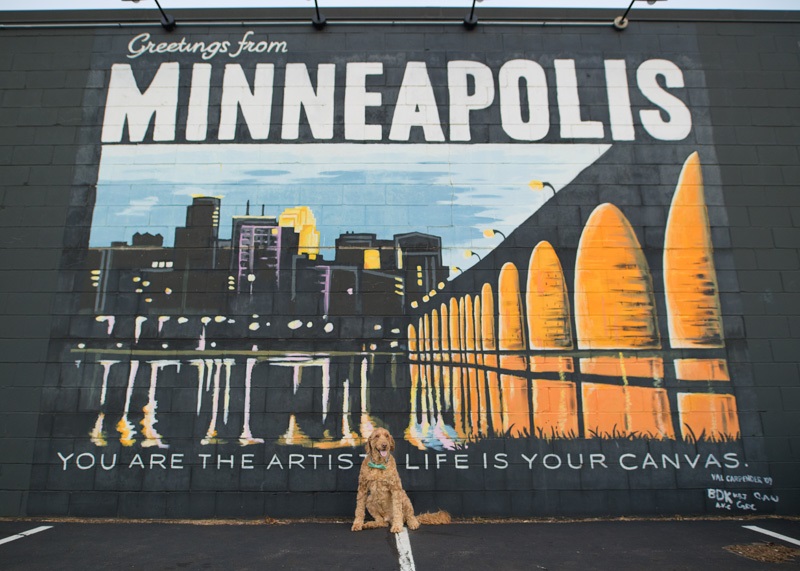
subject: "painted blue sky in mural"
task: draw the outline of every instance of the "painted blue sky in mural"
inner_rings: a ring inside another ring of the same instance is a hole
[[[321,253],[327,260],[333,259],[336,237],[347,232],[375,233],[379,239],[391,239],[394,234],[417,231],[442,237],[444,264],[466,269],[478,261],[464,252],[469,249],[483,256],[501,243],[501,237],[485,238],[484,229],[496,229],[508,235],[553,196],[553,190],[531,188],[533,179],[550,183],[558,192],[611,147],[606,144],[463,145],[319,144],[272,145],[268,144],[171,145],[107,145],[102,151],[90,243],[91,248],[109,246],[112,241],[130,242],[134,232],[162,234],[165,246],[173,245],[175,228],[186,225],[186,208],[197,195],[222,197],[219,238],[231,238],[231,217],[245,214],[249,200],[251,214],[277,217],[287,208],[306,205],[312,209],[321,235]]]

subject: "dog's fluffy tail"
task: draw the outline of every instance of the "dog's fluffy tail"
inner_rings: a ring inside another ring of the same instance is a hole
[[[451,517],[448,512],[440,510],[436,512],[419,514],[416,516],[419,522],[425,525],[443,525],[451,523]]]

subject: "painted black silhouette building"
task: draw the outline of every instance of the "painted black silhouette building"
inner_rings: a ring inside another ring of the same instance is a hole
[[[203,196],[194,198],[187,210],[185,226],[176,228],[174,247],[163,247],[163,236],[137,232],[130,243],[114,242],[108,247],[89,249],[81,286],[81,309],[90,313],[111,315],[238,314],[258,313],[280,316],[401,316],[443,285],[449,273],[442,263],[440,237],[416,232],[396,235],[391,239],[378,239],[375,234],[347,232],[336,239],[334,260],[329,261],[301,247],[298,229],[281,223],[277,216],[233,216],[231,240],[219,238],[220,198]]]

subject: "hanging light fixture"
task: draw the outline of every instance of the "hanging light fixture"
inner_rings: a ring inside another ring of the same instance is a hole
[[[174,30],[177,24],[176,23],[175,18],[165,12],[160,5],[159,1],[155,0],[157,6],[162,16],[161,22],[162,26],[166,31],[170,31]]]
[[[161,24],[164,29],[169,32],[173,31],[177,25],[176,21],[174,17],[166,13],[160,5],[159,0],[154,0],[161,14]],[[139,3],[141,0],[122,0],[128,2]]]
[[[467,30],[473,30],[477,26],[478,22],[477,16],[475,14],[475,6],[476,2],[480,2],[483,0],[473,0],[470,12],[467,17],[464,18],[463,23]]]
[[[312,24],[316,30],[321,30],[325,27],[327,22],[325,17],[321,14],[319,10],[318,1],[314,0],[315,8],[315,14],[312,18]]]
[[[614,19],[613,24],[614,28],[620,31],[626,29],[629,23],[627,17],[635,2],[640,1],[646,1],[644,0],[632,0],[622,16],[619,16]],[[667,0],[646,0],[649,5],[653,5],[657,2],[663,1]]]

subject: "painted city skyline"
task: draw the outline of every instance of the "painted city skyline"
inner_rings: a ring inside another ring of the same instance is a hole
[[[451,449],[487,437],[555,439],[634,439],[726,442],[740,439],[738,411],[724,350],[722,318],[700,156],[696,151],[685,159],[671,202],[662,247],[663,286],[656,287],[648,259],[624,210],[611,203],[596,204],[582,229],[569,284],[560,257],[571,255],[542,238],[531,247],[528,263],[505,261],[502,266],[474,269],[474,281],[448,288],[440,237],[415,231],[388,237],[347,231],[337,237],[332,260],[319,255],[316,219],[308,206],[293,206],[274,216],[249,213],[232,218],[232,240],[219,238],[221,198],[197,195],[186,209],[184,226],[175,227],[175,248],[163,247],[161,237],[137,232],[131,245],[118,243],[109,248],[90,249],[91,300],[105,322],[129,306],[138,316],[116,333],[110,321],[106,337],[130,337],[126,327],[135,326],[134,342],[151,360],[151,391],[142,422],[145,446],[162,446],[161,435],[155,430],[156,382],[163,368],[187,362],[198,368],[198,415],[215,367],[212,421],[202,443],[216,443],[221,371],[229,378],[248,354],[245,386],[249,396],[252,368],[260,362],[292,370],[292,400],[296,399],[305,370],[320,370],[319,418],[299,403],[284,414],[283,444],[352,446],[372,430],[390,400],[373,395],[375,358],[392,358],[386,370],[392,379],[407,370],[410,386],[407,440],[419,449]],[[124,442],[132,441],[133,425],[126,419],[139,361],[131,359],[124,418],[118,428]],[[77,351],[101,360],[104,394],[111,363],[107,342]],[[96,444],[105,442],[102,411],[91,437]],[[223,351],[224,360],[191,358],[210,349]],[[239,438],[244,446],[254,443],[248,419]],[[665,296],[667,316],[658,316],[656,296]],[[346,361],[331,369],[331,354],[343,355]],[[358,398],[350,397],[358,367]],[[271,339],[270,349],[259,349],[258,340]],[[184,317],[171,319],[173,313],[194,315],[194,324]],[[198,313],[216,312],[214,329],[211,317],[198,318]],[[285,343],[284,350],[273,350],[278,339]],[[162,315],[144,330],[153,313]],[[204,280],[199,294],[191,283]],[[316,436],[303,431],[313,422]]]
[[[338,237],[348,232],[374,234],[381,236],[417,232],[441,236],[444,267],[456,266],[466,271],[478,258],[463,255],[468,250],[483,256],[501,243],[500,234],[488,239],[483,232],[492,228],[508,235],[611,147],[607,144],[469,145],[280,145],[223,144],[217,145],[105,145],[102,152],[89,247],[103,247],[129,240],[136,231],[163,235],[165,246],[172,246],[173,229],[181,225],[192,196],[221,197],[219,238],[232,237],[232,217],[245,214],[248,202],[252,213],[260,213],[263,206],[267,215],[277,216],[286,209],[304,204],[314,212],[320,236],[320,253],[330,260]]]

